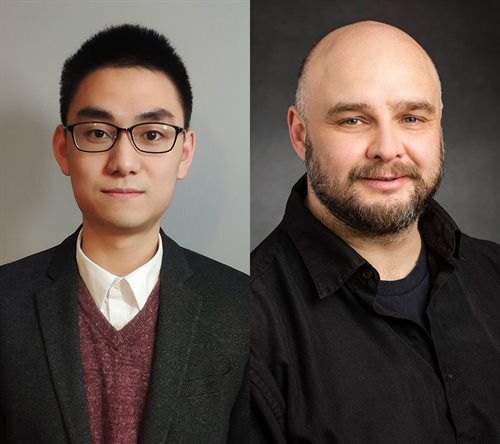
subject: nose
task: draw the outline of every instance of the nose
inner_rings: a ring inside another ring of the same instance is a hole
[[[387,124],[381,124],[374,129],[373,136],[369,143],[366,154],[369,159],[374,160],[381,160],[385,162],[389,162],[397,158],[402,158],[405,152],[405,147],[396,129],[389,123]]]
[[[108,152],[108,160],[106,166],[107,173],[113,175],[125,176],[131,174],[137,174],[141,168],[141,155],[137,151],[132,143],[130,134],[126,131],[120,131],[117,137],[117,139],[114,145]]]

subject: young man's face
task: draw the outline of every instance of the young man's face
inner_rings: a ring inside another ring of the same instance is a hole
[[[140,152],[135,149],[127,132],[122,131],[112,149],[105,152],[91,153],[79,151],[75,146],[70,133],[59,126],[55,131],[53,144],[55,156],[64,174],[70,176],[76,201],[83,214],[83,224],[95,231],[120,234],[135,233],[159,229],[161,216],[171,201],[177,180],[187,175],[194,151],[194,135],[191,131],[179,134],[172,151],[161,154],[149,154]],[[67,119],[68,125],[81,122],[96,121],[112,123],[124,129],[143,122],[161,122],[183,127],[184,116],[178,92],[173,83],[162,73],[137,67],[125,68],[107,67],[96,70],[83,79],[69,107]]]

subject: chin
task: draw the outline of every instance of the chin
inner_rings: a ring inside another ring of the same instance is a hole
[[[368,208],[372,207],[375,208],[402,207],[406,207],[411,204],[411,196],[406,192],[404,196],[400,195],[391,194],[377,195],[373,197],[369,197],[358,201],[358,205]]]

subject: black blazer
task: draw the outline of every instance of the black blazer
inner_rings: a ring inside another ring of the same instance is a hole
[[[139,437],[139,443],[243,443],[248,441],[248,389],[245,369],[248,358],[248,276],[215,261],[180,247],[161,232],[164,251],[160,279],[160,301],[150,382]],[[77,294],[78,273],[75,255],[77,231],[60,245],[16,262],[0,267],[0,442],[5,443],[91,443],[79,342]]]

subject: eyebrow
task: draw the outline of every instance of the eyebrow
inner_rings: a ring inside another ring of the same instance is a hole
[[[104,119],[109,120],[113,119],[113,114],[103,109],[95,107],[85,107],[77,112],[77,117],[81,118]],[[153,120],[155,121],[164,119],[168,119],[172,120],[175,116],[169,111],[163,108],[158,108],[148,111],[144,112],[138,115],[135,120],[140,121]]]
[[[354,102],[346,103],[348,102],[340,102],[329,108],[326,114],[326,119],[333,119],[339,114],[345,112],[364,112],[373,110],[372,106],[366,103]]]
[[[112,119],[113,115],[109,112],[103,109],[98,108],[94,107],[87,107],[80,109],[77,113],[77,117],[83,118],[83,117],[87,118],[108,119]]]
[[[423,111],[427,113],[432,115],[436,114],[436,109],[433,105],[426,101],[410,101],[402,100],[397,104],[395,108],[400,110],[409,111]]]
[[[163,108],[158,108],[153,110],[142,113],[139,115],[137,120],[152,120],[173,119],[175,116],[169,111]]]

